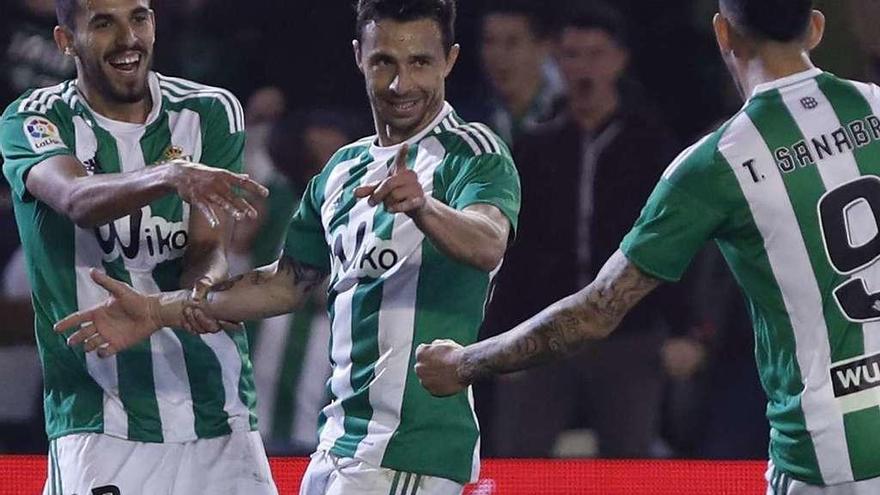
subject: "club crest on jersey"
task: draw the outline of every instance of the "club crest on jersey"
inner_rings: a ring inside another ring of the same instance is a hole
[[[334,233],[331,246],[335,273],[339,274],[339,278],[358,278],[365,277],[378,278],[396,266],[401,259],[401,255],[395,248],[392,242],[380,239],[373,232],[367,232],[367,223],[361,223],[353,232],[346,226],[342,226]]]
[[[34,152],[41,153],[57,149],[63,149],[67,147],[62,140],[58,128],[54,124],[45,118],[33,116],[27,119],[24,123],[24,132]]]
[[[172,145],[167,148],[163,154],[162,161],[170,161],[178,159],[188,159],[183,148],[177,145]]]
[[[154,216],[150,206],[145,206],[140,211],[96,228],[95,235],[107,263],[122,257],[128,269],[152,270],[159,263],[183,256],[188,240],[188,234],[185,221],[171,222],[160,216]]]

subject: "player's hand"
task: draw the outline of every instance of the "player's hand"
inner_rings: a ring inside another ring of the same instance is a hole
[[[237,174],[224,170],[182,160],[174,160],[168,164],[173,170],[171,181],[177,193],[183,200],[199,209],[205,216],[213,227],[219,225],[219,212],[224,211],[232,215],[238,220],[245,217],[256,218],[258,214],[257,210],[244,198],[238,195],[239,191],[258,197],[268,197],[268,190],[263,186],[252,180],[245,174]]]
[[[415,371],[423,387],[435,396],[442,397],[455,394],[466,388],[468,384],[461,382],[458,372],[463,353],[463,347],[452,340],[436,340],[430,344],[420,344],[416,351],[416,358]]]
[[[55,323],[54,330],[60,333],[79,328],[66,339],[69,346],[83,345],[85,352],[97,351],[100,357],[109,357],[144,340],[161,327],[158,316],[158,299],[143,295],[124,283],[116,280],[93,268],[90,272],[91,278],[110,293],[111,297],[101,304],[93,308],[76,312]]]
[[[185,301],[183,311],[183,325],[184,329],[192,333],[197,334],[216,333],[222,330],[241,330],[241,324],[218,320],[208,317],[203,308],[204,303],[206,302],[208,293],[213,285],[212,281],[208,278],[202,278],[196,282],[190,294],[190,297]]]
[[[404,213],[412,217],[425,207],[427,200],[424,190],[418,179],[418,175],[414,171],[407,168],[406,159],[409,150],[409,146],[405,144],[400,148],[395,157],[389,176],[381,182],[356,188],[353,194],[359,199],[368,198],[369,205],[374,206],[384,202],[386,210],[391,213]]]
[[[665,368],[670,377],[677,379],[687,379],[694,375],[704,363],[706,358],[706,350],[704,345],[696,339],[684,337],[666,339],[661,349],[662,360]]]

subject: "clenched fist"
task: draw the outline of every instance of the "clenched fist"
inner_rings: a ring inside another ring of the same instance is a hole
[[[430,344],[421,344],[416,351],[416,358],[415,371],[422,385],[433,395],[440,397],[452,395],[464,390],[470,383],[462,383],[459,373],[459,367],[461,363],[464,347],[451,340],[436,340]]]

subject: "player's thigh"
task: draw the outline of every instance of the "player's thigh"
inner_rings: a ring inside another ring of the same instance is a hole
[[[370,465],[361,461],[350,458],[340,458],[324,452],[314,454],[304,477],[299,495],[346,495],[356,493],[362,495],[461,495],[463,486],[450,480],[395,471]]]
[[[813,485],[794,479],[775,468],[771,462],[765,475],[768,485],[766,495],[873,495],[880,494],[880,477],[867,480],[846,483],[830,486],[821,486]]]
[[[168,493],[173,480],[153,475],[169,457],[168,449],[157,448],[141,449],[145,444],[123,440],[96,433],[86,433],[65,436],[50,442],[49,449],[48,475],[43,495],[58,495],[74,493],[82,495],[146,495],[150,493]],[[153,447],[161,447],[163,444],[154,444]]]
[[[68,494],[93,495],[153,495],[157,493],[172,495],[190,495],[194,493],[210,493],[214,495],[236,495],[242,493],[257,495],[277,495],[262,444],[256,432],[241,432],[221,437],[185,443],[147,443],[130,441],[100,434],[81,434],[65,436],[50,442],[49,470],[44,495]]]

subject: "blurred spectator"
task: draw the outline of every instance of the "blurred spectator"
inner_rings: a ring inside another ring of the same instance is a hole
[[[3,316],[3,324],[0,333],[0,452],[15,453],[42,453],[47,447],[43,424],[41,403],[42,395],[42,375],[34,337],[33,314],[30,297],[30,286],[27,275],[25,258],[22,250],[18,249],[9,259],[3,271],[2,290],[0,297],[0,312]]]
[[[489,310],[489,332],[507,329],[556,300],[580,289],[595,277],[602,262],[616,250],[620,239],[631,227],[661,173],[674,155],[675,145],[670,132],[637,94],[620,90],[629,59],[624,26],[620,15],[609,7],[595,4],[581,7],[565,17],[558,39],[557,55],[569,94],[563,115],[537,131],[525,134],[518,140],[514,154],[522,177],[523,201],[519,236],[500,274],[495,298]],[[624,321],[608,340],[598,343],[560,365],[536,369],[502,378],[497,384],[494,419],[490,421],[495,456],[548,456],[559,433],[586,418],[599,437],[599,454],[604,457],[648,457],[658,434],[664,377],[659,351],[670,327],[682,328],[680,323],[670,321],[675,312],[668,288],[646,298]]]
[[[75,71],[74,60],[70,57],[64,56],[56,46],[52,33],[56,22],[53,0],[4,0],[3,13],[0,17],[0,107],[4,108],[27,89],[54,85],[71,77]]]
[[[278,118],[276,111],[281,103],[274,90],[257,91],[248,106],[251,115],[263,117],[253,118],[248,152],[247,172],[270,189],[270,195],[259,207],[262,211],[258,221],[246,220],[238,222],[230,248],[236,254],[233,258],[244,259],[235,270],[241,272],[250,267],[267,265],[277,260],[291,218],[308,181],[317,174],[335,151],[356,137],[347,116],[327,111],[298,113]],[[317,445],[316,426],[319,413],[327,400],[324,384],[329,376],[330,368],[326,353],[330,331],[323,291],[317,291],[316,296],[297,312],[248,324],[258,397],[258,412],[260,427],[268,453],[278,455],[309,455]]]
[[[550,38],[551,22],[550,8],[545,3],[534,0],[489,0],[485,7],[481,25],[481,64],[490,88],[489,95],[471,104],[462,111],[466,118],[485,122],[511,146],[519,134],[551,119],[554,113],[554,105],[564,91],[558,70],[550,57],[552,42]]]

